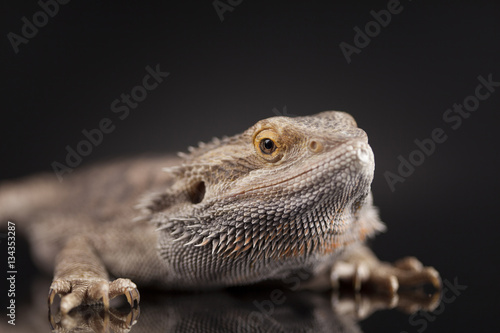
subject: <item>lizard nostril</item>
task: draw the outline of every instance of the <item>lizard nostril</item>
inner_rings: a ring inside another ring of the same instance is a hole
[[[364,163],[369,163],[370,161],[370,152],[365,148],[359,148],[357,151],[357,156],[359,160],[360,161]]]
[[[317,153],[321,152],[323,150],[323,146],[321,142],[315,140],[311,140],[309,143],[309,148],[312,152]]]

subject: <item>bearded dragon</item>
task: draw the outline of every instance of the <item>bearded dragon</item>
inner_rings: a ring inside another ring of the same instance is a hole
[[[124,294],[132,306],[140,301],[137,285],[173,289],[210,289],[284,279],[299,271],[308,271],[312,281],[326,281],[330,287],[338,287],[340,281],[352,281],[356,291],[363,285],[374,285],[380,292],[394,294],[400,286],[410,286],[427,283],[440,287],[440,276],[434,268],[423,266],[417,259],[409,257],[392,264],[380,262],[363,243],[384,228],[373,205],[370,188],[374,174],[374,157],[365,132],[357,126],[352,116],[344,112],[329,111],[303,117],[275,117],[262,120],[240,134],[200,144],[177,157],[153,157],[102,163],[89,168],[77,169],[60,184],[52,174],[38,175],[17,181],[4,182],[0,187],[0,217],[16,222],[19,229],[28,235],[36,262],[45,270],[53,270],[54,278],[49,290],[49,304],[57,294],[61,296],[60,311],[65,314],[81,304],[103,303],[106,309],[111,298]]]

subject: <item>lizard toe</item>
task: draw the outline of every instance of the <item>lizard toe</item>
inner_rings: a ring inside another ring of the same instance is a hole
[[[110,283],[109,297],[111,299],[122,294],[126,296],[128,303],[133,307],[140,302],[140,296],[139,292],[135,283],[128,279],[119,278]]]
[[[421,271],[424,267],[422,263],[415,257],[405,257],[394,262],[394,267],[404,270],[413,271]]]
[[[61,296],[65,295],[71,291],[71,284],[68,280],[58,279],[53,281],[50,287],[48,297],[48,301],[49,307],[53,304],[54,298],[56,294],[61,295]]]
[[[414,287],[427,284],[432,284],[438,291],[441,287],[441,279],[439,273],[432,267],[422,267],[418,270],[412,270],[410,271],[406,270],[396,269],[394,273],[398,279],[401,286],[406,287]]]

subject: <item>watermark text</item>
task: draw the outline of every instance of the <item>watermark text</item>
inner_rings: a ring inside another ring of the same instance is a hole
[[[116,125],[111,118],[105,117],[100,120],[97,127],[89,130],[84,128],[82,131],[83,139],[78,142],[74,147],[66,145],[65,149],[67,153],[64,162],[54,161],[50,164],[60,183],[63,181],[63,176],[71,172],[82,163],[83,158],[91,154],[94,148],[100,145],[103,141],[105,134],[111,133],[116,129]],[[132,88],[129,94],[123,93],[116,99],[111,102],[110,108],[112,113],[116,114],[120,120],[126,119],[130,114],[131,109],[137,108],[140,102],[145,100],[149,91],[156,89],[170,73],[161,71],[159,63],[153,68],[147,65],[145,69],[147,73],[143,78],[140,84]]]
[[[392,193],[396,190],[396,184],[402,183],[415,172],[416,167],[420,166],[425,162],[426,158],[432,155],[436,150],[437,145],[443,143],[448,139],[447,130],[438,126],[432,130],[427,138],[413,140],[416,148],[404,156],[400,155],[397,157],[399,164],[396,171],[384,171],[384,177]],[[454,131],[460,128],[464,119],[468,119],[479,107],[481,102],[489,98],[496,88],[500,86],[500,81],[494,81],[491,73],[485,77],[480,75],[476,78],[479,82],[474,89],[474,93],[464,98],[462,104],[454,103],[452,107],[445,110],[442,116],[443,121]]]
[[[21,17],[22,26],[19,34],[12,32],[7,33],[7,37],[16,55],[19,51],[19,46],[22,44],[26,44],[38,34],[39,30],[47,25],[49,21],[49,19],[55,17],[59,13],[60,5],[64,5],[70,2],[70,0],[39,0],[38,4],[41,9],[32,15],[31,20],[25,16]]]
[[[16,316],[16,312],[15,295],[16,289],[16,276],[17,272],[16,265],[16,248],[15,223],[8,220],[7,231],[8,229],[7,236],[7,278],[8,288],[7,292],[8,302],[7,311],[8,323],[15,326]]]

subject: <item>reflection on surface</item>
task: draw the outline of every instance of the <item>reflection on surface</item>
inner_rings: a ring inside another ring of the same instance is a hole
[[[134,325],[130,325],[131,321],[125,315],[105,314],[102,308],[93,311],[81,308],[71,313],[70,318],[57,317],[56,332],[69,332],[68,329],[75,332],[82,332],[105,331],[106,326],[113,332],[273,332],[360,332],[353,317],[347,315],[342,317],[332,309],[330,298],[327,294],[308,292],[287,292],[276,289],[246,292],[240,290],[235,292],[225,291],[221,292],[194,294],[153,294],[147,293],[142,297],[139,317]]]
[[[396,307],[406,312],[412,312],[422,309],[432,310],[439,302],[439,294],[429,297],[422,292],[416,291],[394,297],[386,297],[367,294],[340,294],[328,292],[300,291],[293,292],[283,288],[241,288],[215,292],[197,293],[170,293],[144,290],[141,294],[140,308],[130,309],[126,306],[106,311],[100,306],[89,306],[77,308],[64,317],[54,308],[47,322],[46,283],[39,283],[34,289],[38,295],[28,309],[23,309],[23,314],[13,332],[51,331],[56,332],[190,332],[361,332],[357,322],[367,317],[375,311]]]
[[[339,298],[337,294],[306,291],[294,292],[277,289],[259,290],[238,290],[193,294],[146,293],[142,298],[139,317],[139,308],[124,314],[112,309],[107,314],[100,306],[91,312],[87,307],[71,313],[70,318],[57,318],[56,332],[68,332],[69,328],[82,333],[84,328],[90,332],[97,331],[128,332],[298,332],[361,332],[356,321],[369,316],[373,311],[397,306],[405,310],[417,310],[432,303],[428,297],[413,294],[396,298],[365,295],[349,295]]]

